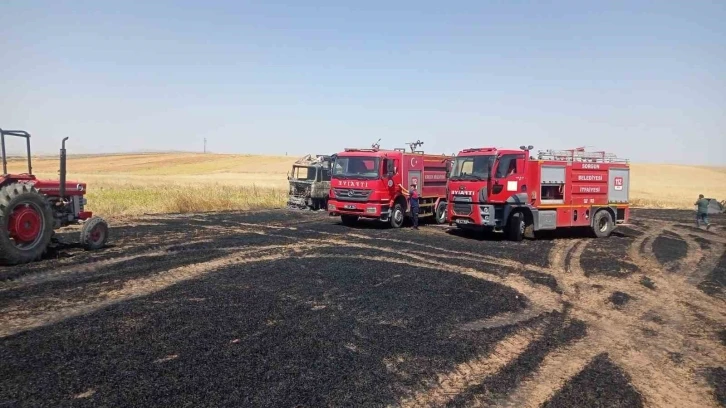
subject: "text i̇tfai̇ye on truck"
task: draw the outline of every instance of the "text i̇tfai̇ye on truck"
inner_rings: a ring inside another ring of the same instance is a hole
[[[510,240],[521,241],[525,235],[533,237],[537,231],[577,227],[590,228],[596,237],[605,237],[610,235],[616,225],[628,223],[629,217],[629,161],[604,152],[586,152],[584,148],[559,151],[540,151],[536,159],[530,156],[531,146],[521,146],[519,150],[501,150],[494,148],[475,148],[463,150],[457,154],[448,183],[447,193],[449,204],[447,210],[447,221],[461,228],[504,232]]]
[[[405,218],[410,216],[409,204],[402,188],[408,189],[414,183],[418,188],[420,207],[419,216],[423,218],[433,216],[438,223],[444,223],[446,219],[446,191],[447,175],[451,160],[451,156],[428,154],[415,149],[424,142],[409,143],[411,152],[405,149],[383,150],[376,143],[369,149],[346,148],[343,152],[333,155],[334,160],[328,204],[329,216],[341,216],[343,225],[353,225],[360,218],[367,218],[389,223],[393,228],[399,228],[403,225]]]

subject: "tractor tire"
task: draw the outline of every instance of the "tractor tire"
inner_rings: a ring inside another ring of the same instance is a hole
[[[52,211],[49,203],[44,196],[33,186],[25,183],[14,183],[0,188],[0,263],[11,265],[23,264],[39,260],[46,252],[50,243],[53,232],[54,220]]]
[[[400,202],[395,204],[391,212],[390,223],[391,227],[396,228],[402,228],[405,218],[404,209]]]
[[[83,224],[80,235],[80,242],[84,249],[88,251],[93,250],[97,250],[104,247],[106,245],[108,238],[108,225],[106,221],[99,217],[92,217]]]
[[[596,238],[602,238],[607,237],[611,234],[614,229],[614,223],[611,215],[609,211],[605,210],[601,210],[597,212],[593,221],[592,232]]]
[[[526,228],[526,224],[524,215],[520,212],[514,212],[510,218],[509,222],[506,227],[507,237],[509,240],[516,241],[522,241]]]
[[[359,217],[357,216],[345,215],[341,215],[341,220],[343,225],[348,226],[354,226],[358,220]]]
[[[444,224],[446,221],[447,213],[446,215],[447,203],[445,202],[440,202],[436,209],[436,213],[435,215],[437,224]]]

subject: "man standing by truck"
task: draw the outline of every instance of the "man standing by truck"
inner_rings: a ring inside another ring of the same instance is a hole
[[[420,208],[419,205],[419,195],[416,189],[416,184],[412,183],[410,186],[410,190],[405,189],[400,183],[399,186],[403,195],[407,197],[412,217],[413,225],[413,229],[418,230],[418,217]]]
[[[419,203],[419,196],[416,188],[416,184],[412,184],[410,192],[409,201],[413,222],[413,229],[418,230],[418,225]]]
[[[702,220],[706,226],[706,230],[710,229],[710,224],[708,220],[708,214],[709,200],[705,199],[703,194],[699,194],[699,199],[694,203],[697,207],[697,215],[696,220],[697,224],[697,228],[699,228]]]

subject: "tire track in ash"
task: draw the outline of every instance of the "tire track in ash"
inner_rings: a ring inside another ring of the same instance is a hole
[[[601,351],[588,341],[579,341],[574,344],[557,349],[546,356],[535,372],[531,374],[535,378],[528,378],[521,382],[517,389],[503,400],[497,402],[494,406],[500,407],[531,408],[537,408],[549,400],[567,383],[574,377],[583,371],[586,365]]]
[[[697,260],[691,260],[680,268],[684,271],[684,278],[687,283],[695,286],[703,282],[707,277],[718,265],[720,259],[726,251],[726,244],[719,242],[710,241],[708,248],[702,248],[697,239],[691,236],[696,234],[683,234],[682,237],[688,244],[689,254],[693,246],[701,253],[701,257]]]
[[[667,406],[700,407],[715,406],[705,382],[694,374],[696,370],[679,367],[668,359],[666,350],[683,350],[684,338],[669,332],[655,340],[644,337],[640,330],[644,327],[642,315],[646,312],[658,307],[664,300],[662,296],[652,295],[636,282],[620,279],[600,279],[600,286],[607,291],[624,289],[645,294],[649,301],[645,307],[629,307],[622,311],[609,307],[607,298],[592,288],[593,280],[585,277],[579,263],[587,242],[558,241],[550,254],[550,266],[564,291],[563,299],[571,303],[572,316],[587,322],[589,334],[580,346],[575,346],[552,352],[533,375],[518,388],[502,406],[538,406],[546,401],[574,377],[601,352],[608,351],[616,364],[623,369],[633,378],[632,383],[644,397],[646,406]],[[706,350],[718,349],[718,345],[704,341],[689,347],[691,356],[703,366],[716,363],[724,364],[724,359],[693,355],[706,346]],[[664,228],[657,227],[640,240],[633,243],[631,248],[641,248],[646,240],[657,236]],[[647,253],[636,257],[640,262],[652,268],[655,264]],[[673,300],[677,300],[677,294],[673,293]],[[659,328],[652,323],[650,327]],[[687,259],[688,264],[694,260]]]
[[[653,293],[631,278],[627,279],[608,278],[598,279],[587,278],[580,266],[580,259],[589,241],[558,241],[550,255],[550,266],[547,271],[553,273],[564,288],[565,299],[572,303],[572,316],[587,322],[589,335],[580,344],[551,352],[533,375],[521,384],[504,404],[521,405],[521,401],[531,401],[531,407],[544,402],[567,383],[603,351],[607,351],[615,364],[629,374],[632,383],[643,396],[645,406],[659,406],[708,407],[716,404],[707,385],[696,373],[700,368],[723,363],[723,356],[704,355],[702,350],[718,350],[719,345],[706,340],[693,340],[679,332],[680,326],[660,328],[658,323],[643,321],[648,312],[661,309],[664,303],[677,303],[682,301],[683,293],[673,288],[653,254],[653,240],[666,230],[666,223],[655,223],[644,230],[644,234],[632,243],[628,251],[635,263],[647,274],[658,277],[660,285],[657,292]],[[618,290],[623,290],[636,294],[637,298],[623,308],[616,308],[609,304],[608,294]],[[668,353],[673,350],[685,350],[690,363],[682,367],[670,360]],[[459,251],[450,251],[454,254],[486,262],[500,262],[502,260]],[[485,379],[475,379],[452,372],[453,378],[460,378],[464,385],[477,384]],[[390,241],[422,246],[437,251],[446,251],[438,247],[399,240],[384,239]],[[713,307],[713,301],[696,292],[702,307]],[[662,332],[656,340],[645,336],[642,329]],[[691,266],[699,256],[692,253],[681,263]],[[481,360],[477,359],[466,363],[475,368]],[[418,252],[414,259],[420,263],[425,261]],[[676,323],[667,318],[665,325]],[[481,279],[494,280],[489,275]],[[441,395],[434,389],[431,395]],[[366,236],[358,236],[362,239],[373,239]],[[481,373],[490,373],[481,367]],[[510,262],[505,262],[512,266],[519,266]]]
[[[557,242],[550,256],[550,267],[543,270],[553,273],[564,288],[563,300],[571,302],[573,317],[587,321],[589,334],[581,347],[575,346],[550,353],[536,372],[512,394],[515,401],[545,401],[565,384],[582,371],[586,365],[606,349],[615,363],[632,377],[632,382],[644,397],[646,406],[669,406],[674,403],[679,406],[715,406],[707,385],[696,373],[696,368],[721,363],[722,359],[699,354],[700,350],[712,350],[718,346],[705,341],[688,339],[679,332],[679,325],[662,330],[657,323],[643,321],[647,314],[662,307],[663,303],[678,303],[683,295],[677,291],[665,290],[670,288],[670,282],[664,280],[655,294],[637,282],[630,279],[608,278],[596,279],[586,277],[580,265],[582,255],[591,240],[565,240]],[[645,229],[644,235],[632,243],[628,252],[634,254],[633,259],[646,273],[663,277],[662,267],[653,255],[652,242],[667,229],[664,223]],[[637,298],[622,310],[609,304],[608,294],[619,289],[637,294]],[[452,255],[489,263],[495,262],[512,267],[524,267],[515,261],[498,259],[461,251],[449,251]],[[669,350],[684,350],[696,364],[683,368],[669,360]],[[394,251],[413,258],[419,265],[430,260],[431,254],[417,251]],[[385,238],[386,241],[421,246],[439,253],[448,251],[438,247],[414,242]],[[666,331],[656,340],[643,335],[643,328],[652,332]],[[478,358],[466,363],[475,374],[482,359]],[[462,382],[467,385],[483,382],[485,378],[476,379],[464,376]],[[489,324],[499,326],[507,324],[506,318],[501,322],[474,322],[485,327]],[[698,256],[691,254],[683,262],[691,265]],[[350,237],[365,240],[375,239],[364,235]],[[485,273],[482,279],[498,281]],[[707,306],[713,306],[713,301],[703,298]],[[463,378],[456,372],[451,372],[452,378]],[[672,319],[666,319],[666,324],[673,324]],[[480,373],[489,373],[483,366]],[[434,389],[431,395],[440,395]],[[478,274],[467,271],[472,277]],[[501,284],[509,284],[501,279]],[[521,292],[520,287],[512,287]]]
[[[72,278],[80,275],[98,272],[102,269],[111,268],[122,263],[134,260],[142,260],[146,258],[172,254],[180,251],[193,250],[192,247],[207,244],[212,244],[222,239],[235,237],[241,234],[260,234],[260,231],[252,231],[245,229],[235,229],[231,230],[229,228],[219,231],[223,234],[216,233],[214,238],[206,238],[165,245],[150,245],[148,249],[143,249],[131,255],[123,255],[131,248],[125,248],[112,252],[103,252],[106,257],[99,260],[92,258],[86,262],[82,263],[77,262],[51,266],[55,269],[28,273],[0,282],[0,291],[31,285]],[[217,249],[238,249],[242,247],[231,248],[215,247]]]
[[[714,355],[705,350],[718,350],[718,344],[703,333],[697,333],[703,329],[694,330],[694,322],[699,321],[686,304],[690,303],[702,313],[714,317],[715,310],[723,324],[723,313],[719,313],[714,302],[684,282],[688,279],[683,274],[663,273],[664,266],[654,256],[652,243],[655,238],[669,230],[667,225],[660,223],[649,228],[642,240],[632,243],[630,254],[641,248],[646,252],[638,254],[639,266],[643,272],[658,277],[658,287],[656,291],[646,290],[633,281],[626,281],[628,293],[635,293],[636,299],[628,304],[622,319],[631,318],[630,325],[633,330],[648,329],[657,334],[655,338],[634,337],[631,342],[635,347],[630,350],[616,350],[615,359],[618,364],[631,374],[632,382],[653,406],[667,406],[674,403],[678,406],[714,406],[714,401],[705,396],[709,394],[707,385],[701,376],[695,374],[704,366],[725,363],[723,355]],[[706,255],[690,243],[688,255],[676,264],[685,268],[698,264]],[[638,323],[654,313],[662,319],[661,324],[643,328]],[[677,352],[684,355],[684,364],[675,364],[667,354]]]
[[[482,379],[495,374],[508,365],[523,353],[530,345],[542,335],[546,326],[546,322],[540,321],[532,327],[526,327],[505,338],[496,344],[491,352],[459,365],[450,372],[439,374],[436,383],[433,387],[417,393],[410,397],[400,401],[398,405],[402,407],[431,406],[440,406],[444,405],[467,388],[481,383]]]
[[[438,261],[432,261],[431,254],[414,251],[397,250],[361,243],[339,242],[339,247],[370,249],[399,257],[322,254],[304,254],[303,258],[323,258],[356,259],[413,265],[419,268],[425,267],[440,271],[458,273],[495,283],[507,286],[526,296],[532,304],[521,314],[517,313],[469,323],[459,329],[472,330],[478,326],[487,327],[499,327],[522,323],[524,314],[530,320],[550,311],[559,311],[562,306],[558,295],[550,290],[537,286],[519,275],[508,275],[504,277],[480,270]],[[493,352],[487,355],[478,356],[460,365],[451,372],[440,373],[439,378],[443,379],[434,387],[418,391],[414,396],[402,402],[404,406],[416,405],[426,401],[436,405],[456,397],[463,390],[479,384],[491,375],[495,374],[510,363],[519,358],[524,351],[531,347],[533,341],[537,339],[539,331],[525,330],[498,344]],[[461,253],[448,257],[451,259],[460,259]],[[357,238],[372,239],[364,235]],[[444,254],[439,258],[447,258]]]
[[[575,376],[579,374],[592,359],[602,350],[602,346],[594,344],[589,322],[591,313],[582,313],[583,306],[590,306],[585,309],[600,308],[597,304],[580,304],[582,280],[591,280],[586,277],[580,265],[580,260],[589,241],[580,239],[557,240],[549,255],[549,262],[550,268],[555,274],[562,289],[563,310],[570,314],[570,318],[583,319],[588,325],[588,333],[586,338],[569,345],[554,349],[547,353],[534,372],[529,373],[504,400],[496,402],[496,406],[509,407],[538,407],[547,401],[558,391]]]
[[[31,329],[93,312],[101,308],[123,301],[147,295],[164,289],[175,284],[200,277],[231,266],[255,262],[273,261],[289,256],[291,252],[296,253],[313,248],[312,244],[299,244],[293,245],[274,245],[239,251],[210,261],[190,264],[171,269],[154,275],[135,279],[125,282],[121,289],[108,291],[102,294],[102,299],[81,303],[75,302],[70,304],[61,299],[55,299],[55,303],[49,307],[45,307],[36,314],[31,314],[32,308],[26,308],[22,316],[16,316],[5,311],[0,311],[0,338]],[[289,253],[280,253],[286,249]],[[319,247],[320,243],[314,246]]]
[[[549,267],[542,266],[525,263],[517,260],[480,254],[474,252],[462,251],[447,249],[428,244],[421,243],[402,239],[371,237],[359,234],[347,234],[345,237],[367,241],[380,241],[389,242],[401,245],[420,247],[429,251],[425,252],[410,250],[406,252],[422,255],[428,258],[450,259],[453,261],[460,261],[465,260],[489,264],[493,268],[501,267],[508,268],[518,273],[523,274],[528,279],[538,284],[546,286],[555,291],[560,291],[554,278],[555,271]]]
[[[335,247],[343,247],[367,249],[394,256],[393,257],[379,256],[345,255],[323,254],[305,254],[304,258],[334,258],[370,260],[404,264],[419,267],[425,267],[436,270],[461,274],[507,286],[521,293],[537,306],[547,310],[559,310],[561,304],[556,300],[558,296],[547,288],[542,287],[533,283],[520,275],[508,275],[504,277],[500,277],[495,273],[479,270],[475,268],[454,265],[440,261],[434,261],[427,255],[420,255],[400,250],[396,250],[362,243],[338,241]]]
[[[714,406],[715,402],[708,397],[704,381],[695,375],[700,367],[716,363],[724,364],[723,357],[704,354],[702,350],[713,350],[718,345],[706,338],[690,338],[689,322],[696,320],[687,308],[682,305],[684,297],[704,309],[705,314],[713,310],[713,303],[687,285],[678,284],[682,277],[663,272],[663,266],[658,263],[653,253],[652,241],[666,230],[665,224],[657,224],[646,230],[645,234],[633,243],[629,251],[643,272],[658,277],[658,288],[655,292],[645,289],[636,282],[627,279],[620,283],[619,287],[631,294],[635,294],[635,298],[620,313],[610,312],[614,319],[611,324],[606,324],[601,320],[590,326],[602,333],[597,337],[615,342],[608,349],[615,363],[629,373],[632,382],[645,397],[646,405],[655,406]],[[668,351],[678,351],[687,356],[686,368],[680,367],[669,360]],[[663,317],[660,325],[644,324],[642,320],[655,311]],[[699,254],[690,254],[682,263],[690,265]],[[648,338],[641,333],[643,329],[656,333],[656,337]],[[615,290],[618,286],[610,286],[608,290]],[[641,253],[640,248],[647,252]]]

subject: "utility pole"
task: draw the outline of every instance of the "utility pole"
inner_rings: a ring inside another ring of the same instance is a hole
[[[207,140],[208,139],[204,138],[204,154],[208,153],[207,152]]]

